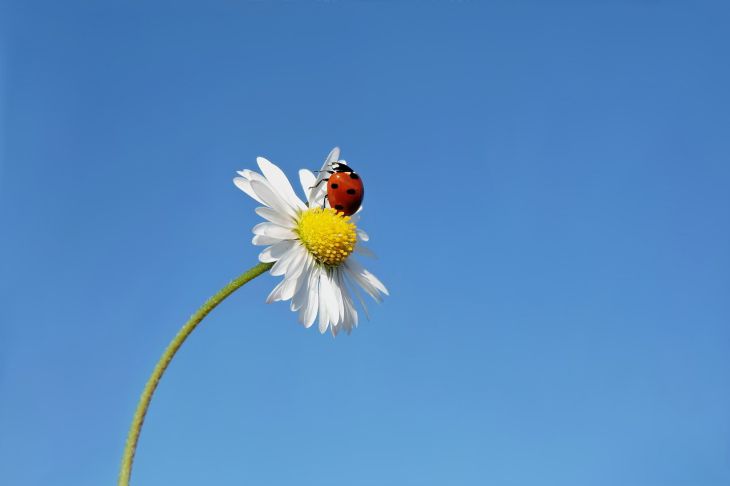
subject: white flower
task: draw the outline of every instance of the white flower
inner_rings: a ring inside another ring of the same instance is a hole
[[[262,174],[249,170],[240,171],[234,181],[235,185],[264,206],[256,208],[256,213],[268,221],[253,226],[253,244],[268,246],[259,255],[260,262],[275,262],[270,271],[271,275],[284,277],[267,298],[267,303],[291,300],[291,310],[299,313],[299,321],[306,327],[310,327],[319,315],[319,329],[322,334],[329,328],[334,335],[344,329],[349,333],[359,322],[352,295],[359,301],[367,317],[368,312],[359,289],[363,290],[377,302],[382,300],[382,294],[388,295],[387,289],[379,280],[352,257],[353,252],[373,257],[373,253],[361,244],[369,240],[368,234],[356,227],[360,212],[348,217],[325,206],[326,183],[319,183],[332,163],[339,161],[339,149],[335,148],[329,154],[318,177],[305,168],[299,171],[300,182],[307,197],[306,203],[299,199],[284,173],[276,165],[261,157],[256,159]]]

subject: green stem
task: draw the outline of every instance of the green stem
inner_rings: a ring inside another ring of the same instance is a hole
[[[268,270],[272,267],[273,263],[260,263],[233,280],[207,301],[192,315],[170,343],[159,360],[146,384],[138,403],[128,435],[122,461],[118,484],[120,486],[125,486],[129,484],[134,457],[142,426],[153,395],[163,374],[176,353],[188,337],[202,320],[221,302],[244,284]]]

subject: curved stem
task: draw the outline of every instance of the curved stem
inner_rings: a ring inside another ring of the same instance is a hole
[[[134,456],[142,426],[153,395],[162,376],[176,353],[190,334],[194,331],[197,326],[215,307],[236,290],[252,279],[260,275],[272,267],[273,263],[260,263],[233,280],[202,305],[189,319],[166,348],[146,384],[138,403],[128,435],[124,451],[118,483],[119,486],[125,486],[129,484]]]

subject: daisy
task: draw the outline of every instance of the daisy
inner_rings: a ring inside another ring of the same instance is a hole
[[[326,183],[321,183],[329,167],[336,162],[347,163],[339,159],[339,147],[330,152],[317,178],[310,170],[299,170],[299,177],[306,199],[306,203],[298,197],[283,171],[262,156],[256,159],[262,174],[249,170],[240,171],[233,184],[264,206],[256,208],[256,213],[267,221],[257,224],[253,229],[253,244],[267,246],[259,255],[259,261],[275,263],[269,272],[275,276],[283,276],[283,280],[273,289],[267,299],[267,303],[291,300],[291,310],[298,313],[299,321],[309,329],[319,316],[319,329],[322,334],[329,328],[334,336],[343,329],[349,333],[358,323],[358,314],[353,301],[353,294],[368,317],[368,312],[360,288],[377,302],[382,302],[382,294],[389,295],[386,287],[372,274],[353,258],[352,253],[374,256],[362,243],[369,240],[368,235],[356,226],[360,211],[351,216],[345,216],[328,206],[325,199]]]

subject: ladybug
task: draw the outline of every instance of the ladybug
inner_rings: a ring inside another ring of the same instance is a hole
[[[364,195],[364,186],[361,177],[348,166],[344,163],[334,162],[326,172],[332,175],[328,178],[320,181],[327,181],[327,192],[326,199],[328,199],[332,208],[348,217],[357,212],[361,205]]]

